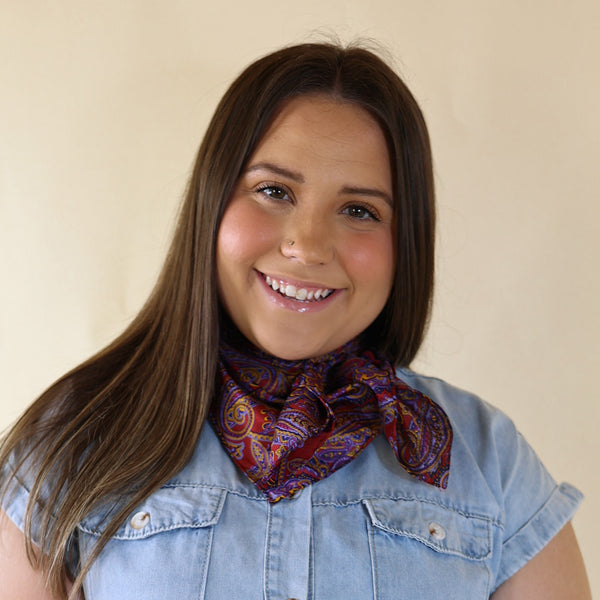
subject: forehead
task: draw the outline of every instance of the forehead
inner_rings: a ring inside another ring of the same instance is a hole
[[[283,124],[299,122],[311,123],[321,117],[334,116],[340,121],[356,125],[360,123],[366,127],[380,129],[379,125],[374,117],[364,108],[358,104],[350,101],[327,94],[317,93],[313,94],[306,94],[286,99],[277,108],[263,136],[264,137]]]
[[[257,160],[266,160],[279,162],[288,160],[310,163],[312,159],[324,167],[339,163],[353,164],[361,170],[370,169],[374,177],[381,178],[388,182],[391,178],[390,159],[386,141],[382,128],[370,113],[359,105],[325,95],[305,95],[284,101],[263,134],[253,153],[249,164]]]

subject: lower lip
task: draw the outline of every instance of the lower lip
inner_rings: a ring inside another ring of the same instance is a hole
[[[266,282],[263,276],[257,271],[256,276],[266,293],[269,300],[281,308],[301,313],[316,313],[328,307],[343,290],[337,289],[324,299],[317,301],[302,301],[292,298],[284,296],[278,292],[274,291]]]

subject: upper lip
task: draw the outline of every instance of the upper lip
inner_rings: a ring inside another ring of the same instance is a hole
[[[292,285],[299,289],[305,289],[308,291],[321,289],[334,290],[339,288],[330,285],[319,283],[298,280],[287,276],[259,271],[258,271],[263,278],[270,277],[271,279],[279,281],[289,285]]]

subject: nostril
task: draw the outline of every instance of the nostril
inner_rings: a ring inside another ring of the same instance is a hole
[[[335,254],[332,244],[327,240],[315,235],[306,236],[295,236],[293,240],[288,237],[282,240],[280,247],[281,254],[287,258],[295,259],[305,264],[316,265],[325,265],[333,259]]]

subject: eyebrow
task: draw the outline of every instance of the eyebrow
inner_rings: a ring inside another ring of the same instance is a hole
[[[346,186],[341,189],[341,193],[347,194],[363,196],[379,198],[383,199],[386,203],[393,207],[393,203],[392,199],[389,194],[381,190],[374,188],[352,187]]]
[[[264,170],[269,171],[277,175],[288,178],[298,183],[305,183],[305,178],[301,173],[286,168],[270,162],[260,162],[250,166],[246,169],[246,173]],[[349,186],[344,186],[339,193],[378,198],[382,199],[393,208],[393,201],[390,195],[384,191],[376,188]]]
[[[246,173],[256,171],[265,170],[273,172],[273,173],[290,179],[298,183],[305,183],[305,179],[301,173],[293,171],[270,162],[260,162],[250,166],[246,169]]]

